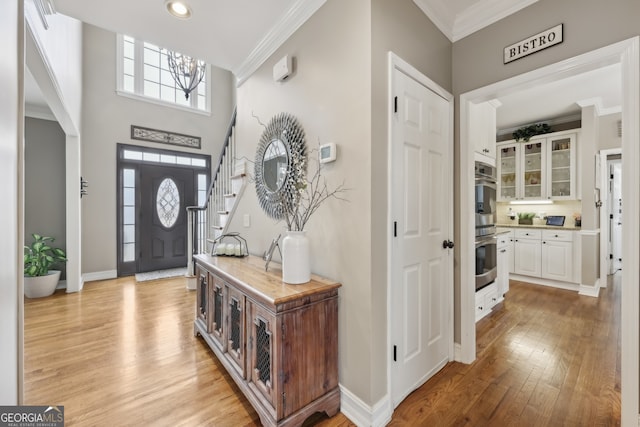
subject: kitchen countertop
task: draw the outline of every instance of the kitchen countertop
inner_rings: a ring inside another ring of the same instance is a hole
[[[511,223],[507,224],[496,224],[496,228],[523,228],[546,229],[563,230],[574,231],[578,231],[582,229],[580,227],[570,226],[553,226],[542,224],[527,225],[523,225],[515,223]]]

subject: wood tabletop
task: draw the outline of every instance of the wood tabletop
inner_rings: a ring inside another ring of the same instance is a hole
[[[265,261],[259,257],[251,255],[239,258],[235,257],[213,256],[206,254],[199,254],[194,256],[196,261],[212,272],[218,274],[227,280],[242,288],[243,292],[253,295],[274,305],[278,305],[295,300],[325,292],[337,291],[341,284],[329,279],[312,274],[310,282],[302,284],[287,284],[282,281],[282,273],[280,264],[270,263],[269,270],[265,272]]]

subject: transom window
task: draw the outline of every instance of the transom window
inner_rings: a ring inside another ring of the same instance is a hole
[[[153,44],[139,40],[126,35],[118,35],[118,83],[117,91],[119,95],[131,96],[148,101],[204,113],[210,113],[210,93],[209,89],[210,73],[210,66],[206,65],[206,75],[195,90],[190,93],[189,100],[185,99],[184,92],[176,84],[169,71],[167,56],[167,51]]]

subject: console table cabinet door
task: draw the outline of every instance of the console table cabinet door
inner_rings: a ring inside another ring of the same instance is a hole
[[[245,329],[246,331],[245,322],[246,317],[245,310],[245,296],[233,288],[227,288],[227,307],[226,316],[228,324],[227,329],[228,334],[227,339],[227,353],[233,364],[243,378],[245,377]]]
[[[225,340],[224,333],[226,328],[224,325],[224,311],[225,291],[225,287],[223,283],[219,283],[216,276],[210,274],[210,297],[211,303],[210,324],[209,333],[214,339],[214,341],[222,351],[225,351]]]
[[[255,303],[249,302],[250,325],[248,325],[250,350],[248,371],[249,381],[258,391],[274,412],[274,419],[280,419],[280,416],[275,416],[276,400],[276,381],[274,361],[275,335],[276,319],[273,314]]]
[[[196,319],[203,323],[208,333],[209,331],[209,322],[208,318],[209,306],[208,308],[209,300],[209,273],[205,269],[198,267],[196,272],[198,280],[197,289]]]

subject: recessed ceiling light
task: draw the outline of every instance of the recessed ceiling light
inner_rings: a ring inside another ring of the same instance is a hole
[[[172,1],[170,0],[165,3],[168,12],[172,15],[178,18],[185,19],[190,18],[191,14],[191,10],[189,6],[185,3],[178,1]]]

